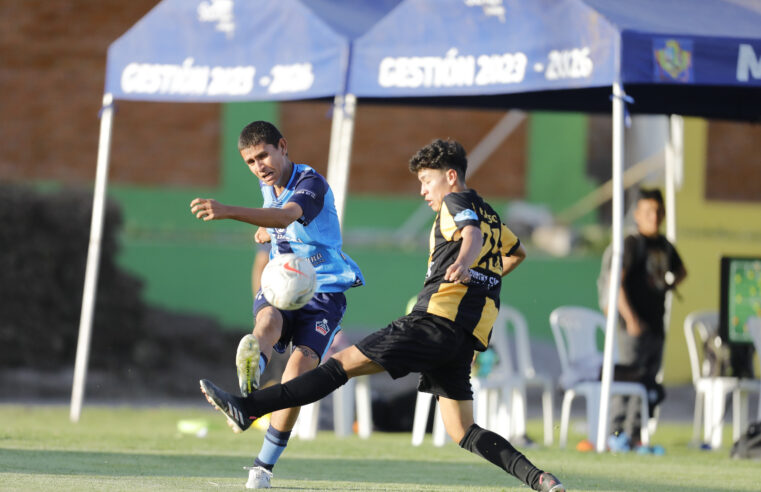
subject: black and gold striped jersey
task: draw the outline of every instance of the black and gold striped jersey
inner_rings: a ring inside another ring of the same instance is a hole
[[[502,256],[510,256],[520,245],[518,238],[501,221],[497,213],[473,189],[462,192],[453,192],[445,196],[440,210],[434,222],[430,236],[430,253],[426,278],[413,310],[426,312],[448,319],[474,335],[477,349],[486,350],[499,307],[502,273]],[[468,225],[473,225],[481,230],[483,242],[480,254],[470,267],[471,279],[467,284],[458,284],[444,280],[446,270],[457,258],[462,244],[461,229]]]

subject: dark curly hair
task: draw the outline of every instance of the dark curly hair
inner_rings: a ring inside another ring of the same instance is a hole
[[[461,144],[453,140],[436,139],[429,144],[419,149],[415,155],[410,159],[409,168],[411,172],[416,173],[422,169],[434,169],[443,170],[454,169],[458,174],[459,180],[464,181],[467,168],[467,160],[465,150]]]
[[[281,132],[272,124],[266,121],[254,121],[243,128],[239,136],[238,145],[239,150],[262,144],[270,144],[277,147],[282,136]]]

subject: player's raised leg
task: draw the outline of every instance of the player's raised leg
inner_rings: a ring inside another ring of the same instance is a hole
[[[260,361],[264,363],[265,358],[261,357],[258,339],[252,334],[246,334],[240,341],[237,348],[235,361],[240,393],[245,397],[258,388],[261,375],[263,371],[263,367],[266,363],[260,364]]]
[[[255,326],[252,334],[247,334],[241,339],[236,352],[236,369],[241,395],[246,397],[259,387],[261,375],[271,358],[272,348],[278,341],[282,333],[284,320],[280,311],[265,302],[260,292],[257,297],[255,305]]]

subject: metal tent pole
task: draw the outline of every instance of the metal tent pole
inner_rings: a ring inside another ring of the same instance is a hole
[[[596,452],[604,452],[606,443],[610,397],[610,389],[613,373],[613,358],[618,312],[617,308],[618,296],[621,279],[623,243],[623,178],[624,142],[624,91],[619,82],[613,83],[612,116],[613,133],[612,144],[613,158],[612,167],[612,245],[611,266],[608,309],[606,321],[604,352],[601,383],[597,433],[596,438]],[[591,421],[588,425],[595,425]]]
[[[107,92],[103,97],[98,148],[96,176],[94,192],[89,244],[88,249],[76,356],[70,410],[70,421],[79,422],[84,393],[91,337],[92,325],[95,303],[98,272],[100,258],[106,193],[108,174],[113,116],[113,95]]]
[[[348,184],[356,107],[356,97],[352,94],[347,94],[340,96],[336,96],[334,102],[327,179],[333,191],[339,224],[343,224],[346,197]]]
[[[353,94],[337,95],[334,99],[327,178],[334,195],[335,206],[339,223],[342,228],[344,215],[349,173],[356,104],[356,98]],[[334,421],[337,435],[344,437],[352,433],[350,422],[355,420],[350,416],[355,400],[354,385],[347,385],[334,392]],[[357,414],[362,426],[369,417],[358,410]],[[367,376],[362,376],[357,380],[357,384],[367,384]],[[359,432],[363,438],[370,434],[366,428]],[[361,401],[357,401],[357,408],[361,407]]]
[[[678,115],[671,115],[669,118],[669,138],[666,146],[665,161],[665,197],[666,219],[666,235],[668,240],[674,244],[676,241],[676,190],[680,183],[683,166],[683,118]]]

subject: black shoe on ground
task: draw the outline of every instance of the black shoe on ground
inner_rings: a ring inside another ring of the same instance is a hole
[[[565,492],[566,490],[563,484],[554,475],[545,472],[540,475],[539,480],[540,492]]]
[[[201,390],[204,394],[208,402],[216,409],[225,414],[228,424],[234,432],[239,433],[247,430],[258,417],[249,415],[239,403],[241,398],[230,394],[222,390],[209,380],[204,379],[199,381]]]

